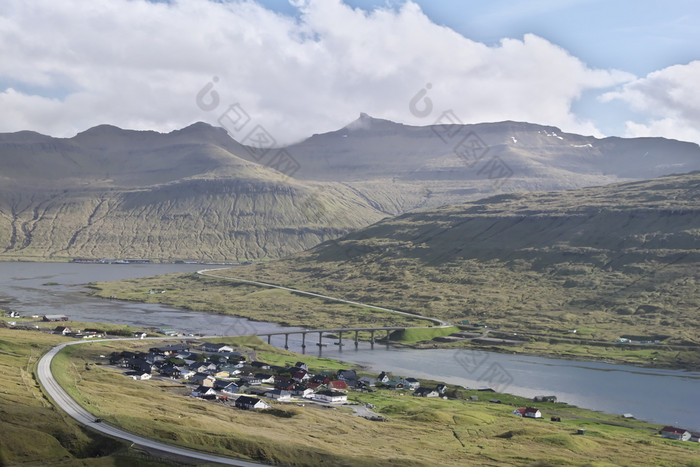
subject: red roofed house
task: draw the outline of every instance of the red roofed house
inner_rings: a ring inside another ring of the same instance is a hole
[[[672,439],[684,441],[688,441],[691,437],[691,433],[687,430],[670,426],[665,426],[662,430],[662,437]]]
[[[513,410],[513,414],[523,417],[534,418],[542,418],[542,414],[538,409],[530,407],[525,408],[521,408]]]
[[[328,388],[332,390],[347,390],[348,388],[347,383],[344,381],[337,380],[339,381],[330,381],[327,385]]]

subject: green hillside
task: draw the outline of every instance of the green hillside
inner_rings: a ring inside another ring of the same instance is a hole
[[[700,305],[700,172],[645,181],[554,193],[500,195],[474,203],[446,207],[392,218],[285,259],[216,271],[216,275],[260,281],[444,319],[468,329],[476,324],[491,336],[520,340],[522,345],[499,348],[509,351],[687,368],[700,367],[700,334],[697,327]],[[277,290],[193,275],[172,275],[97,284],[95,294],[137,300],[156,301],[197,310],[207,310],[299,326],[356,324],[358,311],[350,306],[329,310],[328,303]],[[145,295],[149,288],[168,289],[167,295]],[[614,342],[623,337],[640,343],[624,345]],[[466,341],[441,345],[471,345]],[[209,292],[202,296],[203,284]],[[291,310],[307,310],[297,315]]]
[[[574,343],[586,341],[611,342],[625,335],[635,340],[658,340],[672,350],[694,349],[692,355],[682,359],[698,364],[700,337],[697,324],[700,314],[700,172],[645,181],[563,192],[502,195],[472,203],[409,214],[385,220],[336,241],[327,242],[307,252],[278,261],[221,271],[221,275],[259,280],[447,319],[460,324],[464,319],[504,331],[556,338]]]
[[[38,259],[143,257],[158,260],[240,260],[276,257],[303,250],[383,218],[386,214],[370,204],[360,193],[339,183],[298,182],[271,168],[239,158],[234,152],[244,152],[245,148],[229,138],[224,130],[197,124],[185,129],[167,134],[123,130],[108,126],[95,127],[70,139],[51,138],[28,132],[0,136],[0,259]]]

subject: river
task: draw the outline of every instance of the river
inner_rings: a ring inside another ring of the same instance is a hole
[[[638,418],[662,424],[672,424],[700,432],[700,410],[697,405],[700,392],[700,372],[640,368],[631,366],[555,359],[463,350],[427,350],[399,349],[377,344],[373,350],[368,343],[361,343],[356,349],[349,338],[343,348],[332,344],[333,340],[327,339],[328,347],[319,350],[311,333],[307,338],[307,352],[363,365],[377,372],[390,371],[398,375],[438,380],[473,388],[491,387],[527,397],[554,394],[561,401],[587,408],[610,413],[631,413]],[[230,334],[265,333],[299,329],[236,318],[179,310],[157,305],[97,299],[80,293],[87,282],[142,277],[173,272],[191,272],[203,267],[196,265],[164,265],[158,264],[124,265],[0,262],[0,306],[24,315],[65,314],[75,320],[129,324],[146,327],[168,327],[185,332],[212,334]],[[290,334],[289,349],[301,352],[301,337]],[[284,336],[274,336],[273,345],[284,346]],[[54,281],[60,285],[43,285]]]

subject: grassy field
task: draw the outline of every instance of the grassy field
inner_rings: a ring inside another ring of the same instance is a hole
[[[352,326],[430,326],[432,322],[366,308],[292,293],[283,290],[264,288],[252,285],[233,283],[192,273],[192,274],[169,274],[152,277],[90,284],[93,292],[97,296],[164,304],[191,310],[233,315],[259,321],[275,322],[287,326],[300,326],[312,328],[351,327]],[[166,290],[164,294],[147,294],[150,289]]]
[[[430,322],[296,294],[290,292],[206,277],[195,274],[168,274],[140,279],[93,283],[91,293],[98,296],[163,304],[198,311],[227,314],[262,321],[274,322],[287,326],[303,326],[311,328],[350,326],[431,326]],[[543,311],[540,320],[531,326],[526,319],[511,320],[478,314],[472,323],[480,319],[506,333],[518,333],[521,338],[536,330],[519,346],[479,345],[467,342],[449,343],[435,343],[430,339],[446,334],[447,329],[416,329],[392,333],[392,341],[418,347],[464,347],[575,359],[593,360],[670,368],[700,368],[700,353],[695,346],[660,345],[644,347],[614,344],[618,325],[633,335],[649,335],[649,329],[643,321],[630,320],[623,324],[609,321],[604,313],[598,313],[594,321],[587,321],[591,314],[579,316],[573,313],[561,313],[561,321],[557,322]],[[373,289],[366,280],[357,279],[367,287],[362,290],[351,282],[332,282],[319,273],[317,281],[312,282],[301,273],[285,269],[284,262],[278,261],[219,271],[223,277],[240,276],[253,281],[258,273],[267,281],[306,290],[358,300],[378,300],[370,304],[388,307],[402,305],[404,310],[417,313],[425,310],[408,307],[408,302],[393,300],[403,296],[395,283],[383,283],[388,293],[381,295],[368,295]],[[677,333],[687,335],[688,339],[677,338],[675,342],[695,342],[694,326],[678,329]],[[431,285],[424,281],[422,285],[437,295],[445,284]],[[167,290],[164,294],[146,294],[151,289]],[[241,331],[255,333],[255,323],[250,323],[250,328]],[[566,331],[577,327],[577,333],[574,337]],[[455,319],[454,315],[443,313],[439,317]],[[543,322],[551,322],[552,326],[542,327]],[[360,338],[368,339],[369,335],[360,333]],[[476,291],[472,298],[484,291]]]
[[[545,420],[522,419],[511,414],[513,408],[533,404],[528,400],[514,396],[451,389],[464,399],[477,394],[482,401],[421,399],[402,391],[378,390],[372,393],[351,393],[350,399],[375,404],[374,410],[387,418],[387,422],[371,422],[352,415],[347,407],[325,408],[319,406],[272,403],[277,410],[270,413],[237,410],[219,403],[188,398],[182,386],[174,382],[157,380],[133,381],[115,370],[100,364],[105,360],[99,357],[112,351],[146,347],[142,342],[91,343],[71,348],[56,361],[56,369],[77,399],[97,416],[124,428],[172,443],[225,454],[291,465],[605,465],[668,465],[699,466],[700,444],[663,440],[658,433],[659,426],[555,403],[538,403]],[[221,340],[254,351],[258,358],[279,363],[307,361],[311,368],[335,369],[344,366],[325,359],[316,359],[272,348],[255,338]],[[561,423],[549,422],[549,416],[555,414],[563,418]],[[485,399],[499,397],[503,404],[491,404]],[[588,429],[584,436],[574,434],[579,427]]]
[[[54,408],[37,383],[34,372],[37,361],[45,351],[69,338],[39,332],[12,330],[0,326],[0,425],[0,465],[47,465],[84,466],[151,465],[173,465],[86,429],[76,423],[69,417]]]

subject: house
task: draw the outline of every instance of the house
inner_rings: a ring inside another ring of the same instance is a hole
[[[277,400],[283,402],[287,402],[291,401],[291,392],[289,391],[277,389],[273,389],[266,393],[266,397]]]
[[[240,378],[241,382],[249,386],[258,386],[262,384],[262,382],[260,378],[249,374],[250,375],[245,375]]]
[[[270,408],[270,405],[260,399],[254,397],[244,396],[240,396],[235,402],[235,406],[240,409],[250,410],[251,409],[266,409]]]
[[[337,380],[344,381],[350,385],[355,385],[358,378],[355,370],[338,370],[337,375]]]
[[[311,378],[306,370],[300,370],[292,374],[292,379],[293,379],[298,382],[302,382],[310,380]]]
[[[534,402],[550,402],[554,403],[557,402],[557,397],[553,395],[546,396],[542,395],[538,395],[540,396],[535,396],[533,399]]]
[[[664,426],[661,433],[663,438],[673,439],[675,440],[686,441],[691,439],[691,433],[687,430],[670,426]]]
[[[147,372],[134,371],[132,372],[127,372],[126,375],[131,377],[134,380],[146,380],[151,379],[152,375],[151,374]]]
[[[348,390],[348,386],[346,382],[344,381],[331,381],[325,386],[329,389],[339,391],[346,391]]]
[[[225,371],[219,371],[214,373],[215,378],[229,378],[230,376],[229,372]]]
[[[122,352],[113,352],[110,356],[110,364],[119,366],[125,368],[130,367],[132,360],[136,358],[136,354],[132,352],[124,351]]]
[[[347,394],[339,391],[330,390],[318,391],[320,392],[315,393],[313,399],[319,402],[330,403],[347,403]]]
[[[296,361],[295,367],[301,370],[309,371],[308,370],[308,366],[306,363],[299,361],[297,363]]]
[[[68,335],[72,333],[73,332],[71,328],[66,326],[57,326],[53,331],[54,334]]]
[[[216,381],[213,388],[224,393],[231,394],[235,394],[239,391],[239,387],[236,383],[232,382],[222,381]]]
[[[689,441],[690,440],[692,442],[700,442],[700,432],[691,432]]]
[[[438,384],[435,389],[436,389],[441,397],[444,396],[447,389],[447,386],[443,384]],[[478,396],[477,399],[478,401]]]
[[[420,383],[417,379],[413,378],[405,378],[403,379],[404,387],[408,389],[415,390],[419,388],[420,387]]]
[[[58,314],[51,314],[47,315],[43,315],[42,320],[46,322],[67,321],[69,320],[67,316]]]
[[[189,365],[189,369],[196,372],[202,372],[202,373],[206,372],[208,368],[208,364],[201,362],[195,362]]]
[[[148,349],[153,353],[167,356],[171,356],[186,352],[189,352],[189,345],[179,344],[177,345],[173,345]]]
[[[375,387],[377,381],[373,378],[367,377],[361,377],[359,380],[358,384],[368,388],[371,387]]]
[[[199,397],[201,398],[207,396],[212,397],[210,396],[216,397],[216,391],[211,387],[207,387],[202,385],[193,390],[191,394],[192,397]]]
[[[525,408],[521,408],[513,410],[513,414],[523,417],[532,418],[542,418],[542,414],[538,409],[530,407]]]
[[[426,388],[417,388],[415,392],[412,395],[416,397],[440,397],[440,395],[436,389]]]
[[[205,373],[198,372],[193,375],[189,378],[189,381],[196,384],[207,387],[213,387],[215,379],[212,375]]]
[[[384,384],[388,383],[390,381],[390,377],[388,373],[384,372],[382,372],[378,375],[377,382]]]
[[[201,349],[205,352],[212,353],[210,352],[219,353],[231,353],[234,349],[228,345],[215,343],[206,342],[201,345]]]
[[[180,375],[179,377],[183,379],[188,379],[193,376],[196,372],[191,370],[187,368],[184,368],[180,369]]]
[[[275,389],[286,390],[291,390],[297,386],[297,383],[293,380],[287,378],[283,378],[278,380],[275,382]],[[302,386],[305,387],[307,386]]]
[[[291,390],[292,396],[306,398],[312,398],[314,394],[314,391],[310,388],[306,387],[302,385],[297,385]]]
[[[258,361],[254,361],[250,363],[250,365],[251,367],[259,369],[268,370],[270,369],[270,365],[266,363]]]
[[[147,337],[147,333],[143,332],[136,332],[132,334],[134,338],[143,339],[146,337]]]
[[[478,401],[479,399],[477,395],[472,395],[471,397],[470,395],[470,400],[473,401]]]
[[[182,377],[182,370],[176,366],[171,364],[163,365],[160,370],[160,374],[174,379],[178,379]]]
[[[327,384],[332,380],[327,375],[321,374],[317,374],[312,377],[311,380],[312,383],[323,384],[323,385]]]
[[[404,379],[400,378],[394,377],[388,381],[383,384],[391,389],[404,389],[405,385]]]

